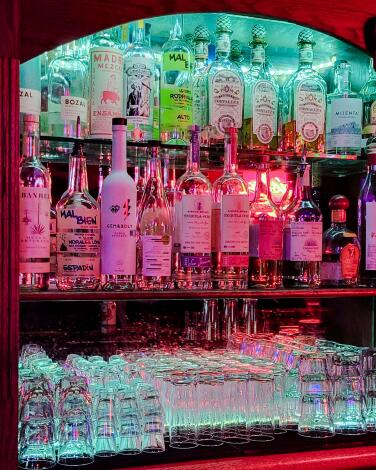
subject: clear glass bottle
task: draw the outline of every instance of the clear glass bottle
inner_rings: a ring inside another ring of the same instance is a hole
[[[367,81],[363,86],[360,92],[363,102],[363,126],[362,135],[363,139],[367,139],[376,133],[376,72],[374,68],[374,62],[371,57],[369,68],[369,77]]]
[[[146,141],[152,139],[153,127],[153,122],[155,61],[154,53],[147,43],[145,37],[145,28],[143,20],[139,20],[135,25],[135,27],[132,44],[126,50],[124,56],[124,113],[127,119],[127,137],[129,141]]]
[[[200,25],[195,28],[193,41],[194,45],[195,60],[193,72],[193,124],[198,125],[202,127],[205,123],[207,119],[207,107],[205,101],[206,70],[208,62],[208,47],[210,39],[210,33],[206,26]]]
[[[101,263],[102,287],[106,290],[113,290],[118,289],[125,290],[134,288],[136,271],[136,217],[137,195],[136,183],[127,171],[127,150],[126,146],[127,122],[125,118],[114,118],[112,122],[113,135],[112,146],[112,171],[103,181],[101,204]]]
[[[99,207],[101,207],[102,194],[103,186],[104,179],[111,173],[111,153],[107,152],[106,154],[100,152],[98,157],[99,161],[98,168],[98,189],[97,202]]]
[[[290,151],[301,154],[304,147],[311,152],[325,152],[325,124],[326,102],[326,92],[327,88],[326,83],[319,73],[312,68],[314,43],[312,31],[308,30],[302,30],[299,34],[298,38],[299,58],[299,65],[297,70],[288,80],[285,84],[283,90],[283,150]]]
[[[86,159],[83,148],[83,144],[80,140],[76,140],[70,159],[68,190],[63,195],[56,206],[57,218],[57,272],[56,281],[58,289],[63,291],[82,290],[96,290],[100,284],[100,213],[98,205],[94,198],[89,194],[87,176]]]
[[[41,103],[40,126],[40,135],[44,136],[49,134],[48,123],[48,72],[50,60],[49,62],[49,56],[48,52],[44,52],[41,56]]]
[[[242,50],[242,44],[237,40],[231,40],[230,53],[229,59],[233,62],[240,68],[244,60],[244,56]]]
[[[35,115],[23,114],[23,135],[22,156],[19,175],[19,216],[20,232],[19,255],[19,285],[22,290],[47,290],[49,286],[50,258],[50,179],[48,171],[41,163],[39,157],[39,117]]]
[[[349,206],[349,201],[344,195],[336,195],[331,198],[329,202],[329,206],[331,210],[331,226],[323,233],[323,260],[321,266],[321,282],[323,286],[353,286],[358,284],[359,276],[360,252],[360,246],[357,235],[351,231],[346,226],[346,211]]]
[[[213,184],[212,244],[213,270],[213,279],[216,287],[220,289],[246,289],[248,285],[249,239],[249,198],[247,184],[238,173],[237,150],[237,128],[227,128],[225,136],[225,164],[224,173]]]
[[[209,111],[208,118],[204,131],[202,140],[205,145],[210,145],[223,144],[225,131],[228,127],[234,127],[240,129],[242,126],[243,104],[244,86],[243,74],[238,66],[229,60],[230,49],[231,45],[230,41],[230,37],[232,33],[230,16],[223,14],[218,16],[216,23],[216,58],[210,65],[207,70],[206,92],[207,96],[206,102]]]
[[[160,91],[160,137],[162,142],[169,144],[181,144],[186,145],[189,141],[189,128],[192,124],[192,75],[194,59],[192,49],[186,42],[183,37],[181,23],[178,14],[175,23],[170,33],[169,40],[162,46],[162,61]]]
[[[327,98],[326,138],[327,146],[327,152],[333,154],[356,154],[360,153],[361,144],[362,122],[362,100],[359,95],[351,90],[351,68],[347,61],[341,60],[335,66],[335,77],[336,88],[333,93],[329,94]]]
[[[283,222],[282,217],[276,205],[273,203],[270,192],[270,178],[268,157],[261,157],[261,161],[257,166],[255,195],[253,200],[250,205],[250,209],[249,230],[250,234],[249,243],[249,280],[251,286],[270,288],[279,288],[282,283],[282,258]]]
[[[57,251],[56,232],[56,209],[53,205],[52,198],[52,180],[51,173],[49,168],[47,168],[49,179],[49,189],[50,211],[50,269],[50,273],[49,277],[50,285],[55,284],[56,271],[57,267],[57,256],[56,249]]]
[[[208,179],[200,170],[200,126],[191,126],[191,142],[187,162],[186,172],[176,182],[175,202],[174,247],[174,279],[178,288],[185,289],[204,289],[212,287],[211,273],[212,269],[211,249],[212,209],[212,202],[211,185]]]
[[[83,138],[87,135],[88,129],[88,90],[87,86],[88,82],[87,78],[88,70],[84,63],[79,60],[74,52],[75,46],[73,42],[60,47],[57,55],[49,65],[48,72],[48,134],[57,137],[76,137],[76,125],[77,117],[80,116],[81,128],[81,134],[78,138]]]
[[[295,172],[290,168],[286,168],[285,173],[286,171],[285,191],[280,201],[277,205],[280,212],[283,215],[286,210],[291,204],[293,200],[295,191],[296,176]]]
[[[284,242],[283,281],[284,287],[320,287],[320,267],[322,259],[322,215],[320,209],[316,206],[312,200],[310,178],[310,166],[304,162],[299,165],[296,183],[294,200],[291,205],[285,211]]]
[[[244,77],[245,85],[244,114],[242,132],[242,144],[243,148],[254,150],[276,150],[278,146],[278,127],[277,129],[278,114],[279,87],[266,66],[265,61],[265,49],[267,45],[265,28],[260,25],[255,25],[252,30],[252,34],[250,44],[252,48],[251,63],[251,67]]]
[[[172,232],[173,230],[169,206],[163,187],[161,175],[161,167],[158,155],[158,148],[160,144],[158,141],[149,141],[151,147],[149,163],[149,176],[142,199],[139,206],[137,225],[137,287],[143,290],[164,289],[169,289],[173,288],[173,284],[171,276],[172,260]]]
[[[145,23],[145,36],[149,49],[153,52],[154,58],[154,66],[153,89],[153,121],[152,140],[159,140],[160,136],[160,132],[159,128],[160,124],[160,88],[161,66],[161,56],[156,44],[152,48],[151,33],[151,23]]]

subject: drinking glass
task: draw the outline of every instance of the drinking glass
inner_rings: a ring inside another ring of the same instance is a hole
[[[150,388],[147,390],[144,389],[144,393],[141,392],[142,399],[139,400],[139,405],[141,417],[142,431],[142,451],[148,453],[157,453],[165,451],[164,432],[165,432],[164,423],[164,418],[163,411],[157,391]]]
[[[101,386],[98,390],[98,395],[95,412],[93,416],[93,421],[95,445],[95,455],[99,457],[110,457],[117,454],[117,426],[115,412],[115,402],[114,391],[112,388]]]
[[[118,434],[118,439],[117,448],[119,453],[125,455],[132,455],[140,453],[142,450],[142,441],[140,417],[135,394],[131,387],[124,384],[119,386],[116,392],[116,396],[115,403],[118,427],[117,436]]]
[[[275,392],[274,377],[272,372],[265,368],[264,370],[250,371],[249,382],[249,397],[248,408],[251,412],[248,419],[247,425],[249,432],[249,439],[252,441],[258,441],[265,442],[274,440],[273,434],[275,429],[275,405],[274,400]]]
[[[41,418],[32,418],[21,422],[20,434],[19,457],[19,465],[21,468],[34,470],[48,469],[54,467],[56,464],[56,458],[54,446],[54,422],[52,418],[39,419]]]
[[[331,394],[323,392],[315,393],[305,393],[301,399],[301,409],[298,427],[298,434],[304,437],[317,438],[325,438],[334,436],[333,411],[333,406]]]
[[[362,367],[364,383],[365,401],[365,419],[368,432],[376,432],[376,349],[370,348],[362,352]]]
[[[57,455],[58,455],[57,461],[60,465],[71,466],[76,466],[89,464],[93,462],[94,458],[94,452],[92,436],[92,425],[90,416],[83,412],[76,411],[71,413],[67,416],[62,417],[59,424],[58,441]]]

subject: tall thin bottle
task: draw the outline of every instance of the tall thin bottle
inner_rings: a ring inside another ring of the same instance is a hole
[[[374,62],[371,57],[369,67],[369,77],[367,81],[363,86],[360,92],[360,94],[363,100],[363,125],[362,136],[365,141],[367,139],[376,133],[376,72],[374,68]]]
[[[210,39],[210,33],[206,26],[200,25],[195,28],[193,41],[194,43],[194,47],[195,59],[193,73],[193,124],[202,126],[206,123],[207,107],[205,101],[206,72],[208,57],[208,47]]]
[[[248,284],[249,228],[249,196],[246,182],[238,173],[237,150],[237,128],[230,128],[226,131],[225,140],[225,164],[224,173],[213,183],[213,216],[212,225],[213,277],[217,287],[221,289],[246,289]]]
[[[114,118],[112,122],[113,135],[112,148],[112,171],[105,179],[103,183],[101,205],[101,263],[102,283],[103,289],[130,289],[134,287],[136,268],[136,215],[137,193],[136,184],[127,171],[127,153],[126,144],[127,122],[124,118]]]
[[[19,182],[20,187],[19,202],[20,241],[19,250],[19,282],[21,290],[46,290],[49,286],[50,258],[50,179],[48,171],[41,163],[39,159],[39,116],[35,115],[23,114],[23,134],[22,157],[20,165]]]

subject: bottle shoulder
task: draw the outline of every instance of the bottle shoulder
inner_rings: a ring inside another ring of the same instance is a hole
[[[149,61],[154,62],[155,60],[155,55],[152,50],[148,47],[144,45],[138,44],[131,44],[126,50],[124,54],[124,60],[125,64],[132,61],[132,59],[137,58],[143,58]]]
[[[298,68],[290,77],[285,84],[283,88],[285,92],[286,92],[292,89],[296,89],[301,83],[307,80],[315,81],[321,85],[326,93],[327,87],[326,82],[320,74],[315,70],[311,68],[301,68],[303,69]]]
[[[244,81],[243,74],[240,68],[235,64],[228,59],[220,58],[215,60],[208,66],[207,70],[208,78],[211,78],[216,74],[222,71],[228,71],[238,75],[238,76],[242,82]]]
[[[176,182],[176,193],[182,192],[180,193],[190,194],[194,190],[198,190],[202,193],[210,193],[211,189],[211,184],[209,180],[203,173],[199,172],[186,171]]]
[[[56,210],[58,211],[64,209],[69,209],[69,206],[74,206],[71,208],[75,209],[81,206],[86,209],[90,209],[99,211],[99,206],[96,200],[86,191],[71,191],[67,190],[63,195],[56,205]]]
[[[222,195],[243,195],[248,197],[248,191],[247,184],[241,176],[237,174],[225,173],[216,180],[213,184],[213,193],[215,200]]]

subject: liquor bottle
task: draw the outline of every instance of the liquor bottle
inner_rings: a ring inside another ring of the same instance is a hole
[[[49,221],[50,213],[50,180],[48,171],[41,163],[39,157],[39,115],[23,114],[23,140],[22,157],[20,165],[19,182],[20,187],[19,202],[20,241],[19,250],[19,282],[21,290],[46,290],[49,286],[50,258],[50,225]]]
[[[351,68],[347,61],[341,60],[335,65],[336,84],[336,88],[333,93],[329,94],[327,98],[326,138],[327,146],[327,152],[333,154],[356,154],[360,153],[361,143],[362,121],[362,100],[359,95],[351,90],[351,82],[350,80]]]
[[[242,46],[239,40],[231,40],[230,53],[229,59],[234,63],[240,68],[244,60],[244,58],[242,50]]]
[[[127,138],[131,141],[143,141],[152,139],[153,123],[154,89],[155,61],[154,54],[147,44],[145,38],[144,20],[139,20],[135,26],[133,37],[133,41],[126,51],[124,57],[124,110],[127,120]]]
[[[57,272],[56,281],[58,289],[63,291],[80,290],[96,290],[100,284],[100,214],[98,204],[88,192],[88,187],[86,161],[82,141],[76,139],[70,159],[68,189],[62,196],[56,206],[57,218]],[[80,135],[79,129],[76,135]],[[79,128],[79,118],[77,126]]]
[[[126,147],[127,121],[123,118],[114,118],[112,122],[113,137],[112,144],[112,171],[103,181],[101,205],[101,263],[102,287],[109,290],[118,289],[130,289],[134,287],[136,268],[136,205],[137,191],[135,182],[127,171]]]
[[[374,68],[374,63],[371,57],[369,68],[369,76],[368,80],[361,89],[360,94],[363,100],[363,126],[362,135],[363,139],[367,139],[376,133],[376,72]]]
[[[325,286],[353,286],[358,284],[360,257],[360,245],[356,234],[349,230],[346,226],[346,211],[349,206],[349,201],[345,196],[337,195],[331,198],[329,202],[329,206],[331,210],[331,227],[325,231],[323,237],[323,260],[321,266],[321,283]]]
[[[221,289],[246,289],[248,285],[249,239],[249,198],[246,181],[238,174],[237,149],[237,128],[227,128],[225,136],[225,164],[224,173],[213,184],[212,242],[213,276],[216,286]]]
[[[283,149],[286,151],[293,151],[296,153],[301,153],[305,145],[308,151],[315,152],[324,152],[325,148],[325,123],[326,101],[326,84],[323,78],[312,68],[314,43],[312,31],[308,30],[302,30],[299,34],[298,40],[299,56],[299,65],[297,70],[288,80],[284,86],[283,91]]]
[[[211,183],[200,171],[200,126],[191,126],[191,140],[186,171],[178,180],[176,184],[175,200],[174,249],[174,278],[178,288],[187,289],[203,289],[212,287],[211,275],[212,269],[211,249],[212,206]]]
[[[263,156],[257,167],[255,196],[250,205],[250,209],[249,230],[250,234],[249,245],[249,280],[251,286],[270,288],[279,288],[282,283],[282,261],[283,251],[282,247],[283,233],[283,222],[282,217],[277,207],[272,200],[270,192],[270,178],[268,157]]]
[[[312,200],[311,194],[310,177],[310,166],[303,161],[299,166],[297,175],[294,200],[291,205],[285,211],[284,242],[283,282],[285,287],[320,287],[320,266],[322,258],[322,215],[320,210]]]
[[[264,27],[259,25],[255,25],[252,30],[252,35],[250,43],[252,50],[251,68],[245,75],[245,91],[244,116],[242,132],[243,148],[254,150],[276,150],[278,146],[278,131],[277,127],[278,117],[278,108],[279,88],[265,64],[266,32]]]
[[[111,139],[112,135],[112,118],[122,116],[123,98],[123,54],[113,30],[106,30],[93,35],[90,51],[90,96],[89,127],[90,137],[95,138],[104,138]]]
[[[294,197],[295,189],[296,176],[294,171],[290,168],[286,168],[285,173],[286,171],[286,176],[285,189],[284,193],[280,201],[277,206],[281,214],[283,215],[292,202]]]
[[[39,55],[30,60],[21,64],[20,69],[20,129],[23,129],[23,119],[25,114],[37,116],[39,118],[41,111],[41,59]]]
[[[88,127],[88,107],[87,100],[88,96],[87,81],[87,69],[83,62],[78,59],[74,52],[74,43],[69,43],[59,48],[58,55],[50,62],[48,70],[48,134],[57,137],[75,137],[77,116],[80,116],[81,128],[81,134],[78,138],[83,138],[87,135]]]
[[[158,156],[158,148],[160,143],[157,141],[150,141],[151,150],[149,164],[149,176],[142,199],[139,206],[137,224],[137,287],[143,290],[164,289],[169,289],[173,288],[173,284],[171,276],[172,260],[172,222],[168,202],[164,192],[161,176],[161,171],[160,162]]]
[[[179,16],[177,16],[176,21],[170,33],[170,37],[166,43],[162,46],[162,61],[160,91],[160,134],[162,142],[170,144],[187,144],[189,140],[189,127],[192,123],[192,85],[193,55],[192,50],[183,38]]]
[[[56,237],[56,209],[53,205],[52,196],[52,180],[51,173],[49,168],[47,168],[49,180],[49,189],[50,211],[50,218],[49,216],[50,224],[50,270],[49,277],[50,285],[55,283],[56,270],[57,266],[57,256],[56,252],[57,248]]]
[[[150,50],[152,50],[154,57],[154,66],[153,89],[153,121],[152,140],[159,140],[160,136],[159,124],[160,122],[160,79],[161,75],[160,58],[160,54],[158,50],[152,48],[151,35],[151,23],[145,23],[145,35],[146,41]]]
[[[203,143],[211,145],[220,144],[224,142],[224,138],[225,130],[230,127],[241,128],[242,124],[243,105],[244,83],[242,72],[238,66],[229,60],[230,48],[230,37],[232,33],[231,26],[231,21],[228,15],[222,14],[218,16],[216,23],[216,58],[210,65],[207,70],[207,82],[206,86],[207,100],[206,100],[209,112],[207,125],[205,131],[208,141]]]
[[[40,56],[41,64],[41,76],[40,89],[41,93],[40,114],[40,136],[48,135],[48,76],[49,62],[50,64],[49,57],[49,52],[45,52]]]
[[[210,39],[210,33],[206,26],[200,25],[195,28],[194,35],[194,48],[195,58],[193,74],[193,124],[203,126],[206,121],[207,107],[205,101],[205,89],[206,71],[208,59],[208,47]]]

